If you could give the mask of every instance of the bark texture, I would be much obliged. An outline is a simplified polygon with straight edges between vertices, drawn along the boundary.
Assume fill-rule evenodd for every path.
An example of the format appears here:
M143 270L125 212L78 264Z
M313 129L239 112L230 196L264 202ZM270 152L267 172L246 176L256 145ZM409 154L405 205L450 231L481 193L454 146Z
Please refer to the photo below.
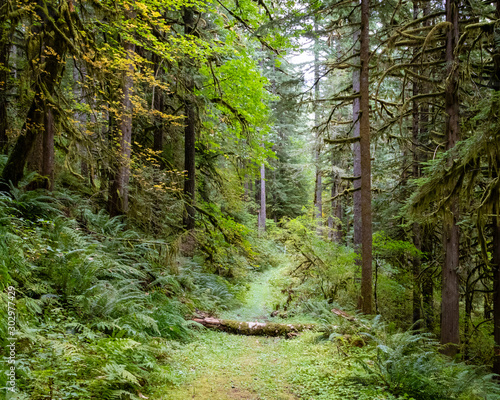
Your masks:
M361 194L360 190L361 186L361 179L355 179L353 182L354 191L353 196L353 228L354 232L353 237L353 244L356 252L360 255L362 237L361 233L362 229L361 214ZM360 142L358 141L352 144L353 158L353 177L361 177L361 161ZM360 137L360 98L356 97L353 101L353 137ZM356 96L360 94L360 74L361 72L359 68L354 68L353 75L353 92ZM354 50L355 57L353 59L354 64L360 64L359 50L359 45L355 45ZM355 31L353 37L354 43L359 42L360 33L359 31ZM361 258L359 257L356 264L361 265Z
M361 167L361 187L360 191L361 197L362 249L361 248L362 262L361 297L361 311L366 314L372 313L372 241L372 223L371 200L371 166L370 143L369 92L369 61L370 57L369 42L369 0L361 0L361 19L360 42L360 59L361 63L360 84L360 145Z
M187 174L184 184L184 192L186 204L186 213L184 217L184 227L188 230L194 229L195 225L195 210L194 205L196 185L195 176L195 163L196 151L195 147L196 141L196 105L194 101L194 79L190 74L185 77L186 96L184 100L185 118L186 116L184 133L185 135L185 160L184 168ZM195 26L194 13L191 8L184 8L183 19L185 34L195 35Z
M459 210L457 197L453 195L449 208L445 210L443 221L443 244L445 256L442 272L442 295L441 318L441 343L444 347L442 352L452 357L456 354L460 340L459 333L459 280L458 276L459 258L459 230L457 224ZM458 61L454 54L459 39L459 0L446 0L446 21L452 24L447 33L446 44L447 82L445 89L446 134L447 140L446 149L448 150L454 147L459 138L459 117L458 78Z

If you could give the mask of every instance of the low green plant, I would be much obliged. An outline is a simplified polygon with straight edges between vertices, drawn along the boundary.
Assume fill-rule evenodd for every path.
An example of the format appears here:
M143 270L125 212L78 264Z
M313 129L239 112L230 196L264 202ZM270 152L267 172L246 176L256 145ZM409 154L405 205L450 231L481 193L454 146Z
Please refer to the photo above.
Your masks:
M416 332L412 330L401 332L389 333L384 325L376 318L370 333L364 333L372 350L354 358L362 368L354 371L352 377L355 381L375 385L381 385L395 395L408 395L416 400L481 399L500 399L500 388L491 374L487 373L483 368L454 362L446 358L439 353L439 345L429 334Z

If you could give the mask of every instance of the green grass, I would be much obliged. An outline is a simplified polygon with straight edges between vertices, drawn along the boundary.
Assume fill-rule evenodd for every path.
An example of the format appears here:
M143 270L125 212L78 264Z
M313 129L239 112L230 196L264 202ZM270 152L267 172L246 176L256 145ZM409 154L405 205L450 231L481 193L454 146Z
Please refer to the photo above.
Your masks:
M219 316L223 319L231 319L245 321L250 321L265 322L270 321L278 323L312 323L319 322L309 316L304 314L291 317L286 319L270 316L276 304L282 304L286 301L287 294L282 293L281 289L285 286L284 282L288 279L287 274L289 265L285 264L277 268L271 268L261 273L256 273L252 282L244 298L244 305L240 308L221 312Z
M238 336L219 332L207 331L200 334L198 340L173 352L171 361L172 375L172 383L159 389L151 398L165 400L185 400L189 399L210 400L245 399L273 400L304 399L317 400L396 399L381 388L365 386L350 379L348 363L345 357L332 342L317 343L317 333L308 332L292 340L273 338Z
M363 351L358 349L340 349L334 342L318 342L319 333L307 332L292 340L277 338L238 336L209 330L200 332L196 340L173 351L169 362L171 369L170 384L158 388L152 399L184 400L188 399L211 400L243 399L276 400L310 399L310 400L391 399L396 398L377 387L365 386L350 379L351 368L356 368L346 357L344 351ZM270 269L257 275L246 294L244 307L222 313L221 318L251 321L264 321L268 320L274 304L283 296L277 283L282 279L286 270L286 266L280 268ZM306 316L298 316L293 319L303 322L315 322Z

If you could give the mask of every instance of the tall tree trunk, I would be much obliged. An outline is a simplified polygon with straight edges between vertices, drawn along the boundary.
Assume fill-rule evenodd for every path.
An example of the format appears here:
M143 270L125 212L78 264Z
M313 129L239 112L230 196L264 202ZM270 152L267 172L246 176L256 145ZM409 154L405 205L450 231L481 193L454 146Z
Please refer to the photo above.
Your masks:
M186 201L186 214L184 218L184 225L187 230L192 230L195 226L195 210L193 206L195 197L195 161L196 153L195 149L196 135L196 110L194 102L190 97L184 100L186 118L184 131L185 137L185 142L184 155L185 159L184 164L184 168L187 174L184 184L184 193ZM194 90L194 83L191 79L187 86L188 96L191 97Z
M109 211L112 216L123 214L128 211L128 190L130 174L131 145L132 139L132 112L133 108L131 98L133 87L133 82L134 66L132 61L128 64L127 69L123 74L121 87L122 91L121 108L121 114L118 123L119 145L119 155L115 173L110 184L109 205ZM127 55L127 60L133 60L133 54L135 50L135 45L124 40L123 47ZM129 18L133 17L130 14Z
M492 255L493 277L493 308L494 338L495 346L494 351L493 372L500 375L500 194L497 186L494 196L496 203L493 210L492 227ZM493 86L497 92L500 91L500 45L497 44L493 57L494 65L494 79ZM493 165L493 178L499 179L500 173L500 156L497 152L496 162L489 162ZM497 100L492 107L494 111L493 117L498 119L498 112L500 105ZM500 20L500 0L496 0L496 18ZM488 302L485 294L485 304ZM485 312L487 308L485 305Z
M443 238L445 255L442 273L442 295L441 318L441 342L443 346L443 353L453 357L457 353L459 341L459 281L458 277L459 255L459 230L457 224L459 208L457 196L453 196L449 208L445 210L445 214L443 218ZM445 91L446 133L447 139L446 149L448 150L454 147L459 138L458 59L455 58L454 52L458 43L459 33L459 0L446 0L446 21L452 24L447 33L446 44L447 80Z
M372 224L371 197L371 165L370 144L369 87L369 62L370 58L369 39L369 0L361 0L361 19L360 42L360 59L361 63L360 80L360 145L361 167L361 205L362 241L362 267L361 290L361 311L366 314L371 314L372 310Z
M186 116L184 133L185 135L185 147L184 156L185 154L184 168L187 174L184 184L184 193L186 204L186 213L184 217L184 227L188 230L194 229L195 225L195 211L194 207L196 185L195 176L195 163L196 151L195 147L196 139L196 106L194 100L194 78L186 72L186 97L184 101L185 116ZM184 33L188 35L196 35L195 28L194 12L192 8L185 7L183 13Z
M415 180L420 177L420 152L419 148L420 134L420 123L419 102L414 99L412 106L412 152L413 156L412 169L412 175ZM421 294L420 283L421 259L420 255L415 255L412 260L413 285L412 302L412 320L415 325L421 318ZM419 223L413 223L412 229L413 231L413 243L416 249L421 251L421 227ZM419 9L419 4L416 0L413 4L413 20L418 19ZM413 96L419 95L419 87L420 83L415 79L412 85ZM414 48L414 57L420 49ZM414 72L418 73L418 67L416 67ZM414 325L417 329L421 327Z
M317 233L320 238L323 234L323 222L322 193L322 173L320 163L321 141L320 128L319 130L320 120L320 113L318 109L319 106L318 101L320 97L320 89L319 82L320 78L319 63L319 48L318 27L316 22L315 25L315 31L314 62L314 105L315 127L316 132L315 139L314 159L315 165L315 191L314 200L316 212Z
M431 332L434 330L435 313L434 308L434 282L432 270L427 270L422 276L421 286L422 308L426 328ZM429 126L429 115L430 109L429 104L426 100L420 101L419 120L419 138L418 145L427 143L428 139ZM434 230L434 225L419 225L420 237L420 248L427 258L432 250L432 246L430 242L430 238ZM420 151L416 149L419 162L419 174L421 174L421 164L428 160L425 151ZM430 0L421 1L423 16L428 16L430 13ZM422 95L430 92L429 84L422 81L421 88ZM430 19L426 19L423 24L425 27L430 26L432 21ZM418 232L415 234L418 236Z
M362 240L361 201L361 158L360 143L359 141L352 144L353 156L353 176L358 179L354 179L353 184L354 191L353 196L353 227L354 231L353 236L353 245L358 257L356 262L358 266L361 266L361 244ZM360 98L356 97L353 102L353 137L360 137ZM360 68L356 66L353 71L353 91L354 95L360 95ZM360 65L359 49L359 45L356 45L360 37L360 31L356 30L353 36L353 40L355 44L353 52L354 51L355 56L353 59L354 64Z

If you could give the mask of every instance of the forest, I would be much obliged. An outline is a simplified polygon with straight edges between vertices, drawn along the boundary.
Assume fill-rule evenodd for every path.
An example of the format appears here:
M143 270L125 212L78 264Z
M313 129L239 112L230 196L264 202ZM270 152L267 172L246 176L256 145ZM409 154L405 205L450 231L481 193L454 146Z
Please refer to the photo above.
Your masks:
M500 399L500 0L0 0L0 394L4 399L327 400L397 400Z

